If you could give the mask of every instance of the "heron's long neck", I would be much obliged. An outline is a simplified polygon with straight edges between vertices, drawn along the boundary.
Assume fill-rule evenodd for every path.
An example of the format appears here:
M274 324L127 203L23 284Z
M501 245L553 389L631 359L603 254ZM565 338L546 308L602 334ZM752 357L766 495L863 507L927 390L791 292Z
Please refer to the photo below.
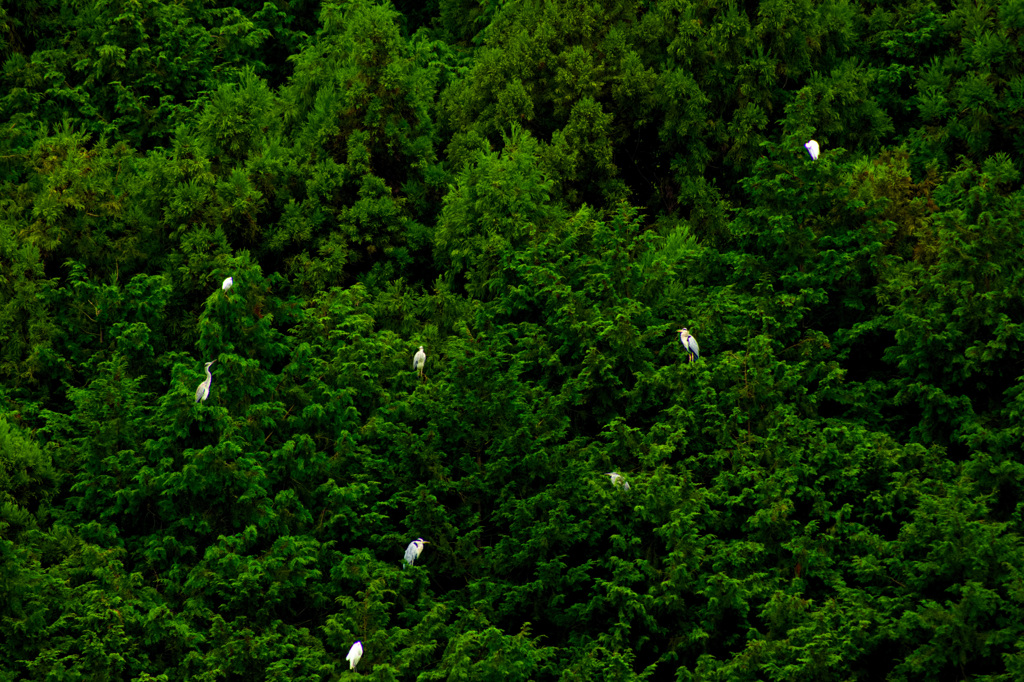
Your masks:
M212 382L212 375L208 366L205 369L207 377L207 382Z

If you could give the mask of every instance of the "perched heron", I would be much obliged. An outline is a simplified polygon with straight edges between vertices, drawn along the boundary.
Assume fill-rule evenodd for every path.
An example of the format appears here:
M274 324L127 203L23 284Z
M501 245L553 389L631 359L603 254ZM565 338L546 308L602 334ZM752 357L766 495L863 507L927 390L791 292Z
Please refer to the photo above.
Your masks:
M623 490L628 492L630 490L630 486L628 482L617 472L611 472L606 474L611 477L611 481L614 486L621 487Z
M695 337L690 334L686 327L678 330L680 342L688 352L688 362L692 362L699 357L699 347Z
M212 377L209 367L216 361L211 361L206 363L204 368L207 376L206 380L199 385L196 391L195 398L195 402L205 401L209 396Z
M818 142L812 139L804 145L813 161L815 161L819 158L820 148Z
M352 645L345 659L350 662L350 669L355 669L363 654L363 649L361 641L357 641Z
M430 544L419 537L417 540L411 542L408 546L405 552L404 559L411 567L422 553L424 544Z
M418 371L418 375L422 378L426 359L426 355L422 346L420 346L413 359L413 369Z
M222 286L222 290L225 292L230 289L233 285L233 277L228 277L223 281Z

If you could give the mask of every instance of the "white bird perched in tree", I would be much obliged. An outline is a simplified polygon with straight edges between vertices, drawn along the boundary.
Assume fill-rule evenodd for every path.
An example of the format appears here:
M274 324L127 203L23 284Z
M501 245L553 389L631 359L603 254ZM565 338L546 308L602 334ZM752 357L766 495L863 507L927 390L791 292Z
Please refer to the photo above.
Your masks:
M209 396L212 379L212 375L209 368L216 361L211 361L205 364L206 380L199 385L196 391L195 398L195 402L205 401Z
M422 553L424 544L430 544L419 537L417 540L411 542L408 546L405 552L404 559L411 567Z
M605 475L611 476L611 481L613 485L620 487L625 491L629 492L630 488L629 483L617 472L611 472Z
M813 161L815 161L819 158L820 148L818 142L812 139L804 145Z
M688 362L692 362L699 357L699 347L695 337L690 334L686 327L678 330L680 342L688 352Z
M357 641L352 645L345 659L350 662L350 669L355 669L363 654L363 649L361 641Z
M423 377L425 361L426 361L426 355L423 346L420 346L413 359L413 369L418 371L419 377Z
M222 286L222 290L225 292L230 289L233 285L233 277L228 277L223 281Z

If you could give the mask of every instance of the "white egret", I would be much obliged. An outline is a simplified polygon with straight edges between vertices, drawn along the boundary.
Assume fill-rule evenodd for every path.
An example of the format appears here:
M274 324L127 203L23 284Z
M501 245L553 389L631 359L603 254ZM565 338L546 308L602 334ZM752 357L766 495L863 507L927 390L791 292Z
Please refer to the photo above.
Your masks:
M419 377L423 377L424 368L426 357L423 346L420 346L419 349L414 356L413 363L413 369L418 371Z
M630 490L630 486L628 482L617 472L611 472L606 474L611 477L611 481L614 486L621 487L623 490L628 492Z
M216 361L211 361L206 363L204 368L207 376L206 380L199 385L196 391L195 398L195 402L205 401L208 397L210 392L210 388L212 380L212 376L209 367Z
M228 277L223 281L222 286L222 290L225 292L230 289L233 285L233 277Z
M350 662L350 669L355 669L363 654L363 649L361 641L357 641L352 645L345 659Z
M411 542L408 546L405 552L404 559L411 567L422 553L424 544L430 544L419 537L417 540Z
M678 330L680 342L688 352L688 362L692 362L699 357L699 347L695 337L690 334L686 327Z
M819 158L820 148L818 142L812 139L804 145L813 161L815 161Z

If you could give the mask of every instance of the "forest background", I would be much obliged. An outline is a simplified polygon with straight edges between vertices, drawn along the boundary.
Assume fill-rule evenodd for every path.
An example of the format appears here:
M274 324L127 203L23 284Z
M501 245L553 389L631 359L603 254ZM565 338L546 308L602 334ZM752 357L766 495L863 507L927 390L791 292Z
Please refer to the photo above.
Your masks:
M0 680L1001 680L1024 680L1023 414L1024 410L1024 3L1020 0L606 0L438 0L392 4L367 0L12 0L0 9ZM689 364L674 332L685 325L700 339L702 358ZM403 548L418 536L430 541L415 567L403 567ZM192 399L209 360L214 380L206 403ZM343 658L355 639L366 648L356 673ZM422 381L410 365L420 344L428 357ZM802 145L814 137L823 151L813 163ZM618 471L632 489L616 488L606 473Z

